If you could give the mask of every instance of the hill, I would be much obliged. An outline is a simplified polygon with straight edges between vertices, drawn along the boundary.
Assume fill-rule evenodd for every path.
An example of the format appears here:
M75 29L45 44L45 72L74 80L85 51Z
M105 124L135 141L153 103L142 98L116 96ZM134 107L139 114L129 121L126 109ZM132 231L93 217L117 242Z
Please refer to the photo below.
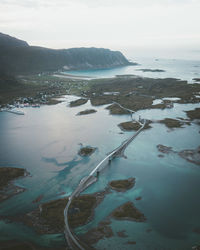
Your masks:
M121 52L117 51L112 51L108 49L100 48L83 48L61 49L59 50L33 46L29 46L27 42L23 41L7 35L0 33L0 67L4 72L9 73L15 74L28 73L36 73L48 71L55 71L64 69L67 70L94 69L109 68L130 65L133 64L129 62Z

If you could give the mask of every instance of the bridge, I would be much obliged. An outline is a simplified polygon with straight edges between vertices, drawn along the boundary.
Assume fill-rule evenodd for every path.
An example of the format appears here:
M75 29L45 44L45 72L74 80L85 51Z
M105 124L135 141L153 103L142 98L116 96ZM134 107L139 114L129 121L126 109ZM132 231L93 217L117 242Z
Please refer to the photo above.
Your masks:
M98 176L98 175L101 170L101 168L106 161L108 160L110 161L116 157L117 157L123 154L126 148L139 134L144 128L147 123L148 122L144 119L142 124L141 122L141 128L128 139L126 140L118 147L110 153L93 169L89 175L83 178L80 182L78 186L73 192L69 198L68 202L64 210L64 214L65 230L64 235L65 233L65 238L68 244L69 249L75 249L82 250L89 249L89 247L84 245L82 242L80 242L76 235L74 235L72 231L70 229L68 221L68 211L73 199L74 198L79 196L81 192L82 192L98 180L96 176Z

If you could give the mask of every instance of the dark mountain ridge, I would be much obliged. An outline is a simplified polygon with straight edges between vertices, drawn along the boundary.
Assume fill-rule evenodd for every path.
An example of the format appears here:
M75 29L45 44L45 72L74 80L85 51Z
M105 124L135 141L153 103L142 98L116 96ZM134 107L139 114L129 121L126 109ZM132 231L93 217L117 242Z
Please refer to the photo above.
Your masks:
M48 71L55 71L64 69L67 70L93 69L97 69L117 67L122 66L131 65L134 63L130 63L121 52L117 51L112 51L108 49L100 48L82 48L60 49L57 50L34 46L29 46L27 42L0 33L0 68L5 72L14 74L25 73L36 73Z

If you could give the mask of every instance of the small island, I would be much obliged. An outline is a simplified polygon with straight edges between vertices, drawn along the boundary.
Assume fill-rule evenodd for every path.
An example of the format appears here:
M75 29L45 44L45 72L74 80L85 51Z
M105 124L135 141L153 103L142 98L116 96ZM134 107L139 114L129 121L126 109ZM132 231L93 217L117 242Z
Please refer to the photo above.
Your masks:
M159 69L137 69L137 71L148 72L158 72L156 73L167 72L165 70Z
M188 111L185 111L187 115L191 120L200 119L200 108L196 108L196 109Z
M28 174L28 173L25 169L19 168L5 167L1 167L0 170L0 202L5 200L15 195L24 191L25 191L25 189L20 187L15 186L12 182L16 179L22 177L27 176Z
M166 125L167 127L171 129L172 128L180 128L182 127L184 123L178 120L170 118L165 118L164 120L160 120L159 122Z
M146 219L143 213L142 213L135 207L133 203L129 201L130 202L127 202L117 208L111 213L111 217L118 220L129 220L138 222L142 222L146 221Z
M50 234L63 233L64 229L64 210L66 206L68 201L68 197L55 200L42 204L35 210L27 214L20 219L29 227L33 227L35 231L39 234ZM84 225L91 221L94 215L94 210L97 205L103 200L105 196L107 191L105 189L104 191L86 195L82 195L73 199L68 212L68 219L70 227L74 228L80 226Z
M130 179L122 180L114 180L109 183L109 186L112 187L110 188L119 192L125 192L127 190L131 189L135 184L135 178L128 178Z
M86 147L82 147L79 151L78 153L79 155L84 157L85 156L89 156L93 154L96 150L97 148L92 147L88 146Z
M183 150L179 152L178 151L174 151L172 147L170 147L159 144L158 146L157 144L157 147L158 151L162 152L164 154L174 153L179 155L181 157L189 162L199 165L200 165L200 146L195 149L189 149Z
M76 115L85 115L94 113L98 112L94 109L87 109L83 111L81 111Z
M110 112L110 114L115 115L129 114L131 113L127 110L123 108L116 104L112 104L110 105L105 109L108 109Z
M198 82L200 82L200 78L194 78L191 80Z
M130 122L125 122L121 123L118 125L122 131L135 131L139 130L142 126L139 122L135 121L128 121ZM144 129L148 129L152 127L149 125L149 123L145 125Z
M71 101L70 103L70 107L74 107L82 105L87 103L88 99L82 98L76 100L75 101Z

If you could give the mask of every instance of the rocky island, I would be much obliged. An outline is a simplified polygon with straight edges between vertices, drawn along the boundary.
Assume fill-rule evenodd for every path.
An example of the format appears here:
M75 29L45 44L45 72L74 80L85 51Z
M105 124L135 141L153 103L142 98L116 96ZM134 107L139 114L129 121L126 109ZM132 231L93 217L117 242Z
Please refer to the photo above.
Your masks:
M125 122L118 124L118 125L122 131L135 131L139 130L142 126L139 122L135 121L128 121L130 122ZM144 128L144 129L148 129L152 127L148 124L150 123L147 123Z
M82 105L87 103L88 101L88 99L82 98L78 99L74 101L71 101L70 103L70 107L74 107Z
M86 147L82 147L79 151L78 153L79 155L84 157L85 156L89 156L93 154L95 152L96 148L88 146Z
M76 115L85 115L94 113L98 112L94 109L87 109L83 111L81 111Z
M146 221L146 219L143 213L142 213L136 208L132 202L127 202L125 203L114 210L111 215L114 219L121 220L129 220L138 222L142 222Z
M135 184L135 178L128 178L130 179L122 180L114 180L109 183L109 186L112 187L110 188L119 192L124 192L132 188Z
M1 167L0 170L0 202L5 200L15 195L24 191L25 191L25 189L20 187L15 186L13 183L13 181L17 179L17 178L24 177L28 175L28 173L25 169L19 168L5 167Z

